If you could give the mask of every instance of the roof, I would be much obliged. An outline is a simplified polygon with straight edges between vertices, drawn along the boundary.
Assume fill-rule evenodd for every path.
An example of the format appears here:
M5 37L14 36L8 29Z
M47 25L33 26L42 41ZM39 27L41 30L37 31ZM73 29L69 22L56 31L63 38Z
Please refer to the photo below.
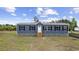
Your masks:
M36 25L38 23L34 22L27 22L23 23L19 23L16 25Z
M43 23L43 25L69 25L66 23Z
M58 23L46 22L26 22L24 23L19 23L16 25L35 25L39 24L46 25L70 25L66 23Z

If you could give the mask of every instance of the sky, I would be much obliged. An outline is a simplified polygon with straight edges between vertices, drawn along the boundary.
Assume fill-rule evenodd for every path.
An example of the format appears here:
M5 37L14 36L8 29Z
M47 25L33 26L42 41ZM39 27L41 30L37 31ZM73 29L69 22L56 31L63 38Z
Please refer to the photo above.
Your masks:
M71 21L73 17L75 18L78 24L79 27L79 8L77 7L0 7L0 24L16 24L22 22L26 22L33 21L33 17L36 16L37 16L40 21L45 21L50 22L52 20L56 21L57 20L63 19L67 19Z

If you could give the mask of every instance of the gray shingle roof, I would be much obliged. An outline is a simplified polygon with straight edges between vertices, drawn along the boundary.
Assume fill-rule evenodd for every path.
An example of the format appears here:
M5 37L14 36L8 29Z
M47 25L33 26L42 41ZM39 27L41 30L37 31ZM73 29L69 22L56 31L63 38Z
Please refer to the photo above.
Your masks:
M70 25L66 23L58 23L46 22L40 22L41 24L46 25ZM40 23L38 22L28 22L24 23L19 23L16 25L36 25Z
M23 23L19 23L16 25L36 25L38 23L34 22L27 22Z
M43 25L67 25L69 24L63 23L43 23Z

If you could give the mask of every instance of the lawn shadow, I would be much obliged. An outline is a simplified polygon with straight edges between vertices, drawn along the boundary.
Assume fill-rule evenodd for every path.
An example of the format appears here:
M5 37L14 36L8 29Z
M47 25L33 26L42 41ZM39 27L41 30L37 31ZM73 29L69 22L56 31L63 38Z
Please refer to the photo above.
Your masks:
M69 36L75 38L79 39L79 34L71 33L70 32ZM74 38L74 40L75 40L75 39Z

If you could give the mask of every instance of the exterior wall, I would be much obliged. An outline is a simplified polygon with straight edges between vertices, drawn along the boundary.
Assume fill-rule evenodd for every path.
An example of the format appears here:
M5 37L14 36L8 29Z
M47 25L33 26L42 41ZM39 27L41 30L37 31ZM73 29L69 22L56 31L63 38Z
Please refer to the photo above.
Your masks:
M17 34L20 35L36 35L37 29L35 31L31 30L29 30L29 25L22 25L25 26L25 31L20 31L19 28L20 25L17 25L17 29L15 30L17 30ZM37 27L36 26L36 28L37 28Z
M38 25L35 25L35 28L36 30L35 31L33 31L32 30L31 31L29 30L29 25L24 25L25 26L25 31L20 31L19 28L20 25L18 25L16 26L16 30L18 35L27 35L28 36L28 35L33 35L34 36L35 35L36 37L38 31L37 30L38 30L38 26L39 24ZM51 36L51 35L68 35L68 31L62 31L62 30L59 31L54 31L54 27L53 27L53 30L43 30L43 26L46 26L46 27L51 25L41 25L42 26L42 34L43 34L43 36ZM62 26L61 29L62 29ZM52 25L53 26L53 25ZM60 25L61 26L61 25Z
M52 29L53 30L43 30L43 36L55 35L68 35L68 31L65 31L67 30L62 31L62 27L61 25L61 30L59 31L55 31L54 29L54 25ZM47 27L51 25L43 25ZM68 28L67 27L67 29L68 29Z

